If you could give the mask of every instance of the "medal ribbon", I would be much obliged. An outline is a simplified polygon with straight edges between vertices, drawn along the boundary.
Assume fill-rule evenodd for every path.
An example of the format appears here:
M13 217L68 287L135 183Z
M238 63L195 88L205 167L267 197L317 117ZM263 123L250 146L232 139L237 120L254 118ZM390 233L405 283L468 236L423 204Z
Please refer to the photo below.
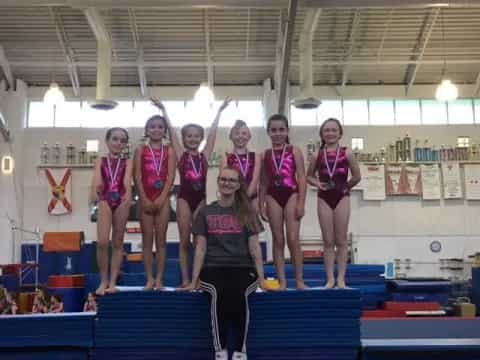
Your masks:
M161 148L161 152L159 161L158 162L154 151L152 147L148 143L148 147L151 153L154 166L155 172L158 178L160 175L160 174L164 158L164 146L162 143Z
M241 173L246 180L249 169L249 154L247 149L246 156L245 167L243 164L241 159L239 155L234 151L234 153L239 164Z
M336 155L332 170L331 168L330 170L330 166L328 162L327 155L327 150L325 146L324 150L324 157L325 163L329 177L332 179L336 169L339 157L340 151L340 147L341 146L337 145Z
M110 160L110 156L108 156L106 157L107 163L107 171L110 179L111 185L113 185L117 177L120 165L120 160L121 162L120 156L118 159L115 170L116 171L112 172L112 168Z
M282 152L279 163L277 163L275 155L273 148L272 147L271 153L272 151L272 160L274 164L277 175L281 175L280 172L282 168L285 159L286 145L285 143L283 146Z
M200 161L198 170L193 159L192 155L189 152L189 157L192 167L192 168L194 172L198 179L198 177L200 177L202 170L202 163L201 154L200 157Z

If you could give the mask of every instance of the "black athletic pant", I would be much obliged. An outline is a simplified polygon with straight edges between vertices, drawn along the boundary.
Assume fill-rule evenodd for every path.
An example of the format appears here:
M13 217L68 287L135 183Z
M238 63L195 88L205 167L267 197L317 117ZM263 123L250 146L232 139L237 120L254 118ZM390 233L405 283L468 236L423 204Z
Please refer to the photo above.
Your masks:
M201 289L207 292L210 296L211 321L213 340L215 351L219 351L226 348L227 342L227 335L230 329L235 337L233 342L234 346L233 351L246 352L246 343L249 319L248 296L258 288L257 275L254 269L242 267L207 267L202 269L200 276L200 283Z

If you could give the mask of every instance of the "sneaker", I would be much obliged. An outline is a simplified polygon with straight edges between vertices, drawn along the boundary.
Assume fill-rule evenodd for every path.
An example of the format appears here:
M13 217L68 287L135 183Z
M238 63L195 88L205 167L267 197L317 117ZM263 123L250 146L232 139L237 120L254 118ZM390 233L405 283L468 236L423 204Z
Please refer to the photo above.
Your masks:
M232 360L247 360L247 354L243 352L234 352L232 358Z
M222 351L217 351L215 354L215 360L228 360L228 354L227 350L220 350Z

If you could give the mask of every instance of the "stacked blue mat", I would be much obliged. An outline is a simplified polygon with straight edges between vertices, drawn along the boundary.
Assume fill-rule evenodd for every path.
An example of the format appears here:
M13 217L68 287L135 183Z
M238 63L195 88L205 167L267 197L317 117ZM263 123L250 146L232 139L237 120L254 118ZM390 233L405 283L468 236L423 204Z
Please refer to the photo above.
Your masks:
M377 309L382 303L388 299L388 293L384 277L382 276L384 272L384 265L360 265L352 264L347 267L346 280L348 286L358 289L361 294L362 309ZM326 282L326 276L325 269L323 264L304 264L304 277L305 281L309 286L318 287L324 286ZM295 279L292 264L286 264L287 287L295 288ZM276 277L276 273L274 265L265 265L265 273L267 277Z
M2 333L0 337L0 359L11 360L53 360L57 359L82 360L88 360L90 350L93 346L94 330L94 314L61 314L33 315L1 316Z
M288 291L273 293L258 293L252 298L251 307L251 323L248 342L249 359L262 360L272 360L313 359L324 360L357 359L360 335L360 324L359 319L361 312L360 295L359 290L322 290Z
M391 294L391 298L393 301L414 302L437 302L443 305L447 304L451 289L451 282L447 280L433 280L429 281L425 280L424 281L418 280L388 280L388 288Z
M201 360L214 358L209 317L208 297L203 293L155 292L123 292L101 298L95 337L96 347L92 354L92 359L150 359ZM251 303L250 330L247 347L250 360L297 359L306 359L353 360L357 358L360 341L360 293L356 290L310 290L308 291L291 291L272 293L258 293L253 296Z
M130 291L103 297L100 301L95 339L96 347L92 354L92 359L115 359L119 360L128 359L196 359L200 360L213 358L211 334L209 327L209 308L206 295L202 293L156 292Z
M445 318L387 319L362 319L362 359L369 360L403 360L407 359L422 360L449 360L453 359L468 360L478 360L480 352L480 319L470 318L450 318Z

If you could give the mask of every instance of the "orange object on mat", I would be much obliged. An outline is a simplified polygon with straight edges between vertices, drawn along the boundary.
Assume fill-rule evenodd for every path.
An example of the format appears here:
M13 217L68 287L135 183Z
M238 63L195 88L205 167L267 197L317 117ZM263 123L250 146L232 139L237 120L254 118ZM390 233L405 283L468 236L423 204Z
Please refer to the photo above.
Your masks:
M432 311L441 310L441 304L434 302L396 302L390 301L392 302L385 302L384 307L385 310L392 310L413 311Z
M141 262L143 261L143 257L142 253L132 253L127 255L127 261L136 262Z
M21 293L20 292L18 301L19 313L20 313L24 314L31 313L33 305L33 301L36 294L35 292L24 292L26 293Z
M362 314L363 319L364 318L391 318L402 317L406 317L405 311L401 310L364 310Z
M48 252L61 252L80 251L81 246L84 241L84 232L45 232L43 240L43 251Z
M86 287L86 281L84 275L53 275L49 276L48 283L48 288L63 288L82 287Z

